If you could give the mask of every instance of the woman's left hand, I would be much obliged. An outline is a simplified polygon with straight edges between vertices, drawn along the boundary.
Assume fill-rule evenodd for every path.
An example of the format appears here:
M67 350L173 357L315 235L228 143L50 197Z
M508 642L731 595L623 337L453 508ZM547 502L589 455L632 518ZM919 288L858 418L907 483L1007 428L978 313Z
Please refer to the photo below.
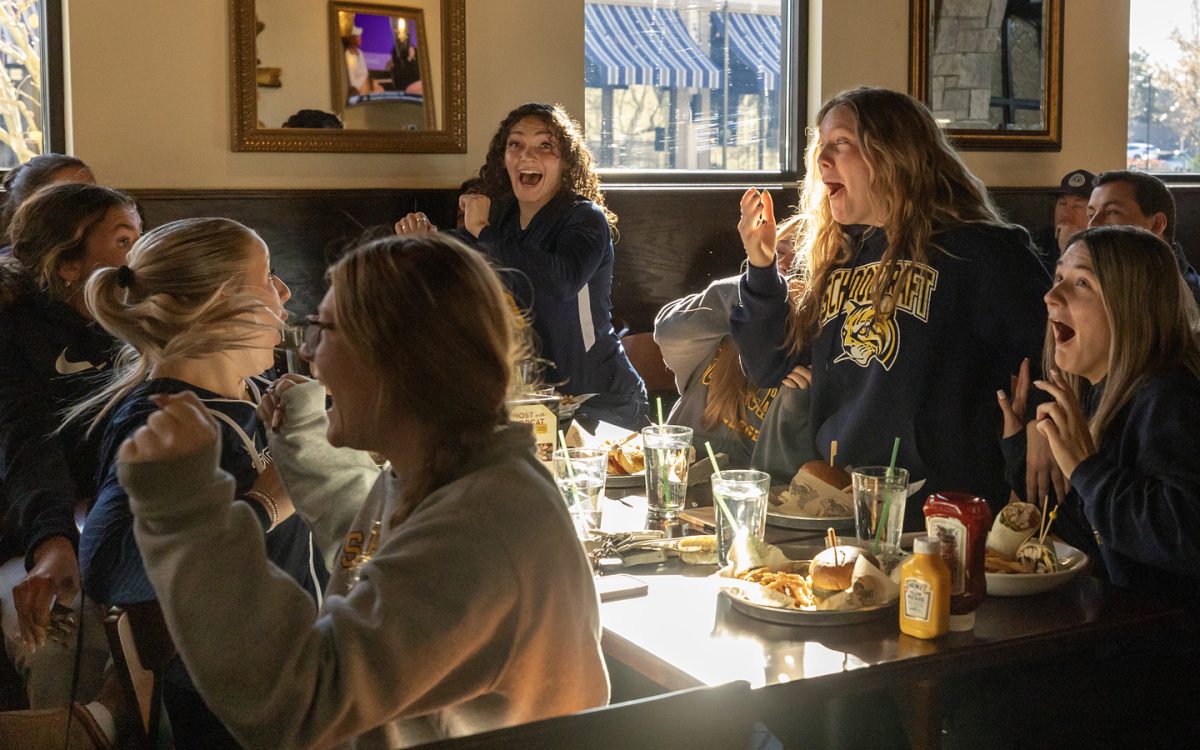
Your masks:
M1036 380L1034 385L1052 396L1054 400L1040 405L1037 410L1038 419L1037 430L1048 439L1052 453L1065 478L1069 480L1075 469L1083 460L1096 453L1096 446L1077 398L1059 371L1051 371L1051 381Z
M483 229L489 225L489 220L491 201L488 196L477 193L467 193L459 196L459 208L463 212L465 229L473 236L478 238Z
M256 410L260 420L274 432L278 433L286 417L283 395L290 388L300 383L307 382L309 379L294 373L287 373L276 379L263 395Z
M122 443L117 456L119 461L125 463L145 463L171 460L196 453L217 441L220 432L216 422L193 392L185 391L177 394L156 394L150 398L160 409L151 414L146 423Z

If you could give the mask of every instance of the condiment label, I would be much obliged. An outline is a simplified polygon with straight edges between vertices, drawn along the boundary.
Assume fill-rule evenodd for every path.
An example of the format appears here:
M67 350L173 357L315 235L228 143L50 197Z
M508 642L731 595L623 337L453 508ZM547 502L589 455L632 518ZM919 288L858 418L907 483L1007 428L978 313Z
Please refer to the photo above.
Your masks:
M968 556L968 529L959 519L945 516L931 516L926 518L927 534L938 539L940 546L940 557L946 563L951 575L951 594L955 596L964 594L966 583L966 568Z
M904 616L909 619L928 623L931 619L931 615L933 599L933 585L928 581L916 578L908 578L903 581L903 590L902 594L904 605Z
M510 419L514 422L531 424L535 439L537 458L552 469L552 454L555 446L557 430L557 418L554 412L544 404L535 402L533 403L522 403L510 405Z

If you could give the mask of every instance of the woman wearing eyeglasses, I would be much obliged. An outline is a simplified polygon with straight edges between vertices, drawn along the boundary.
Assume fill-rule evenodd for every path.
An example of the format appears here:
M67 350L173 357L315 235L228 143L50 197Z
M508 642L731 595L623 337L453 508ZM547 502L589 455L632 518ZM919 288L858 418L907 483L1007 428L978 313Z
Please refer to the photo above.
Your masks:
M609 691L599 644L598 603L588 563L555 485L536 459L528 427L508 423L505 404L513 362L514 321L498 278L483 256L444 234L382 239L355 250L330 270L331 286L310 328L306 349L322 380L277 387L284 412L271 412L271 445L301 513L337 514L348 504L355 514L336 523L341 550L324 604L316 613L295 584L273 574L259 550L252 515L228 503L234 483L217 465L217 426L190 393L162 398L159 412L120 449L120 476L131 497L137 539L172 633L207 703L241 741L254 748L403 747L564 714L604 704ZM362 498L360 481L372 473L362 451L377 451L391 462ZM210 555L210 546L224 550L223 560ZM326 387L334 405L325 411Z
M235 221L214 218L174 221L143 236L129 252L125 265L96 271L85 285L87 307L103 327L126 344L104 387L74 408L67 419L91 419L92 430L103 426L97 500L80 539L80 561L84 591L105 604L124 605L157 600L162 593L148 579L134 538L128 497L117 479L117 450L124 440L155 419L157 404L172 394L191 392L221 427L220 467L233 477L238 504L253 514L266 556L299 584L309 602L320 599L327 576L307 523L297 515L266 450L265 436L255 411L261 388L253 377L270 369L290 291L271 271L269 250L256 233ZM177 748L238 747L198 695L182 663L177 657L164 675L164 698ZM206 545L206 554L222 566L222 573L203 582L217 588L240 573L219 545ZM260 605L253 599L230 603L239 613Z

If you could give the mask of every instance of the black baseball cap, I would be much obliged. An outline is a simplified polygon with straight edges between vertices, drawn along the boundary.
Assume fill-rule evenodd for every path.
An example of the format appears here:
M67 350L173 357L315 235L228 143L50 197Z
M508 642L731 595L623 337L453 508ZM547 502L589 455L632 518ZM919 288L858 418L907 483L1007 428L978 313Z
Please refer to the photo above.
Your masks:
M1096 175L1087 170L1079 169L1068 173L1062 178L1057 195L1073 195L1086 199L1090 198L1093 189L1093 185Z

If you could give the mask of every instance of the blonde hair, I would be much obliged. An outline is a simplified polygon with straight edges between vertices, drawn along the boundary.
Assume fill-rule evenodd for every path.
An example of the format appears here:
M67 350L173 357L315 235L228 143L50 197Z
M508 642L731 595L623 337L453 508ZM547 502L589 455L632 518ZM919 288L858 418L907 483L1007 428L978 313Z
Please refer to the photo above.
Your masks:
M850 260L851 248L842 226L834 220L819 165L822 146L818 127L834 107L845 107L855 120L859 146L869 171L873 196L884 222L882 229L888 241L871 293L874 310L888 312L883 300L892 288L903 286L912 269L907 265L899 275L895 270L902 259L923 265L929 261L932 235L938 228L959 223L978 222L993 224L1003 223L982 181L970 172L924 105L908 95L884 89L863 87L840 93L824 103L816 118L817 127L810 128L806 159L807 173L801 189L799 237L801 245L796 262L808 292L801 297L788 327L792 348L798 351L817 330L821 303L832 269Z
M388 413L403 412L425 426L429 441L419 474L408 482L403 503L393 523L486 448L497 426L508 422L506 400L517 352L514 316L508 307L500 280L482 255L446 234L394 236L358 247L330 269L329 276L334 296L334 322L346 342L379 377L381 407Z
M731 336L727 335L719 343L711 366L710 379L705 406L701 419L702 426L708 431L720 424L735 423L746 418L746 393L757 391L743 372L738 350L734 345Z
M1135 391L1153 376L1180 365L1200 379L1200 345L1197 340L1200 312L1181 274L1172 248L1148 230L1129 226L1104 226L1085 230L1074 236L1071 245L1081 243L1088 249L1111 332L1108 368L1099 402L1089 421L1089 428L1097 444L1101 442L1114 417L1128 403ZM1048 324L1043 359L1046 369L1054 363L1055 343L1052 326ZM1063 375L1078 397L1082 400L1084 378L1064 371Z
M143 381L155 364L252 347L246 341L249 332L271 325L255 321L265 306L262 297L242 290L253 242L260 239L254 231L235 221L223 218L194 218L170 222L142 236L129 252L126 267L98 269L88 280L84 290L86 304L96 321L107 331L125 343L101 389L66 412L66 423L94 413L91 430L135 387Z

